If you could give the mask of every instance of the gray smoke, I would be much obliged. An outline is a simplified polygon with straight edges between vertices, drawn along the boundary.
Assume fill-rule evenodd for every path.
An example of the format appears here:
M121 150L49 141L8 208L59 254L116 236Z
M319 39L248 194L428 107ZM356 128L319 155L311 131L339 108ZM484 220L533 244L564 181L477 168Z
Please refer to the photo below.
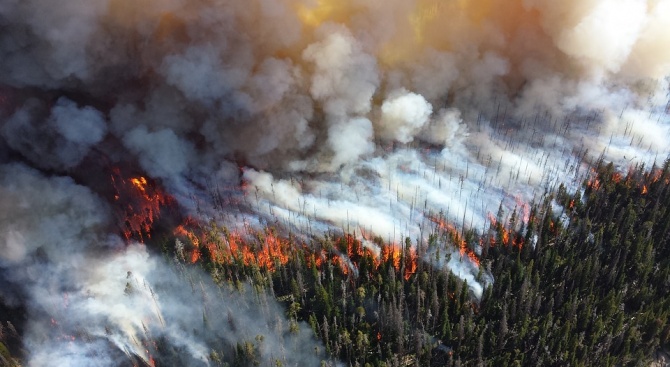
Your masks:
M670 0L533 0L448 2L436 0L365 2L354 0L261 0L245 1L125 0L61 1L57 6L44 0L9 0L0 4L0 157L2 275L11 286L1 289L3 302L28 305L30 322L24 339L32 365L93 360L108 366L129 351L148 359L142 344L149 333L181 340L193 359L205 362L207 337L180 333L178 307L194 309L194 319L233 302L249 305L244 313L231 306L234 320L262 313L261 324L275 324L276 306L254 304L247 293L222 291L226 299L195 305L181 292L183 279L193 279L193 274L165 275L168 285L157 291L160 278L170 268L134 245L127 248L117 236L110 205L94 193L104 194L97 183L110 179L96 165L133 165L164 186L177 198L183 211L204 221L216 219L231 227L275 225L317 237L327 231L369 232L390 242L423 241L435 229L434 218L443 215L458 228L484 229L502 201L504 212L523 209L561 181L574 191L597 157L613 161L623 170L635 163L653 164L666 158L669 150L668 79L670 72ZM484 287L473 279L479 268L446 243L450 258L438 260L468 282L476 296ZM231 207L216 207L203 192L212 187L227 187L237 199ZM264 356L277 356L281 342L290 350L313 344L281 341L280 332L264 345ZM113 311L149 298L167 301L132 315ZM88 340L41 337L40 331L61 329L66 334L89 334ZM250 323L249 328L215 334L224 339L250 336L263 325ZM211 285L202 285L200 294L215 294ZM125 283L132 284L137 293L124 295ZM65 292L71 305L58 308Z
M309 328L301 322L291 329L291 321L285 319L283 310L269 294L254 289L246 284L217 286L204 274L185 267L181 262L171 266L158 257L149 255L144 245L132 244L126 247L118 236L111 234L112 228L107 205L88 189L78 185L66 177L46 177L34 170L18 164L0 166L0 232L3 236L0 246L0 264L6 275L0 295L4 302L25 306L30 316L25 326L24 343L28 353L27 365L31 366L64 365L70 366L121 365L129 363L129 359L138 356L148 363L152 357L159 358L167 365L211 365L211 353L230 353L238 343L250 342L254 347L256 360L267 365L279 361L287 365L318 365L325 357ZM181 350L169 359L165 356L170 349ZM159 351L156 343L163 343Z

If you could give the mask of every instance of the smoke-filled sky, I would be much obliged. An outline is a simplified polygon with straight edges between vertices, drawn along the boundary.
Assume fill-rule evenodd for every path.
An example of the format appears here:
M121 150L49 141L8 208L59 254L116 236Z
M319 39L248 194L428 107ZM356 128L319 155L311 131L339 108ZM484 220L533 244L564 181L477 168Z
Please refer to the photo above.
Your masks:
M182 336L183 308L196 310L190 317L203 319L203 301L193 306L189 287L143 247L121 239L108 193L110 173L100 167L127 166L155 180L177 199L184 213L206 220L216 217L230 227L272 225L317 237L329 231L366 232L397 243L407 236L419 242L432 230L432 219L441 213L459 227L484 229L502 201L506 213L524 208L561 181L574 190L598 156L615 162L620 167L664 161L669 150L668 79L670 72L670 0L654 0L180 0L5 0L0 5L0 268L2 302L28 310L24 341L29 366L41 366L58 359L60 365L112 365L127 352L149 359L138 335L151 331L183 342L193 359L207 365L206 337ZM228 290L221 305L243 321L265 311L265 320L273 320L283 313L273 304L261 310L244 296ZM455 255L445 265L470 284L475 295L481 294L476 265ZM221 338L247 337L275 321L250 323L247 331L219 322ZM233 191L235 205L220 207L208 202L208 191L221 186ZM289 355L313 354L313 341L282 345ZM91 338L64 341L65 336L41 337L46 329L67 335L86 333ZM140 296L154 299L132 314L125 311ZM268 345L267 358L277 358L281 334ZM141 292L128 296L123 288L134 281ZM228 301L249 307L226 306Z

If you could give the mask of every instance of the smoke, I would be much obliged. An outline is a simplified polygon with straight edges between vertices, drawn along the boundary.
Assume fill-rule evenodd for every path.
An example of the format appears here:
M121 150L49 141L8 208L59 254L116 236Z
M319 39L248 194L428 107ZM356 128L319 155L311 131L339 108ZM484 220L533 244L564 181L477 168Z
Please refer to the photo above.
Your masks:
M171 129L163 129L151 132L144 125L140 125L127 132L123 137L123 142L125 147L131 152L135 154L139 157L139 162L142 168L153 177L167 179L181 175L185 173L195 152L193 145L189 142L181 140Z
M412 142L415 136L423 127L429 119L432 112L432 106L420 95L401 90L392 94L381 106L381 117L378 129L382 138L391 141L397 141L404 144Z
M9 146L36 163L39 167L54 169L68 169L78 165L94 145L100 142L106 133L107 128L102 114L98 111L89 107L78 108L74 102L62 97L56 101L50 112L41 101L34 99L28 100L2 127L0 133L6 141Z
M24 338L33 366L58 358L96 358L102 366L113 364L129 351L148 359L140 340L151 340L140 325L145 320L150 333L183 340L193 359L205 362L207 337L177 334L176 308L193 301L176 290L187 275L167 276L172 283L156 294L161 311L141 308L137 315L113 314L113 304L132 304L138 295L106 295L92 290L106 282L115 293L138 278L140 294L158 283L167 266L137 247L120 242L112 208L115 204L102 183L111 177L101 166L128 165L157 181L179 200L181 211L204 221L215 219L237 228L243 220L258 226L270 224L311 237L335 230L378 236L390 242L423 242L435 229L434 218L443 215L459 231L470 228L485 230L501 202L505 215L528 206L560 182L575 190L593 161L601 156L623 169L639 162L649 166L666 158L669 152L668 77L670 70L668 0L622 0L404 1L315 0L247 1L121 0L63 1L56 7L42 0L9 1L0 4L0 152L2 197L0 215L3 280L12 285L2 290L3 303L27 304L31 321ZM435 260L435 265L448 267L480 294L483 285L474 280L479 269L452 244L445 243L450 258ZM53 345L55 338L40 338L41 330L55 330L50 321L64 292L72 302L56 318L63 332L96 336ZM211 204L204 192L213 187L231 188L234 205ZM259 311L250 306L248 314L230 306L233 319L249 314L279 312L272 307ZM252 304L244 293L224 293L228 298Z
M66 177L47 177L22 165L13 164L0 167L1 214L0 227L3 234L0 264L8 275L0 294L4 302L24 303L30 316L25 326L24 343L28 353L27 364L31 366L58 365L76 366L107 365L122 365L139 355L147 364L153 358L166 365L206 366L211 363L211 352L232 353L237 343L251 342L257 351L254 356L260 363L269 364L279 361L288 365L308 364L317 365L325 356L313 348L318 346L310 329L305 324L297 324L294 331L289 331L290 325L279 306L270 295L246 286L216 286L206 275L187 269L182 265L170 266L158 257L149 255L144 245L132 244L126 247L119 237L111 234L111 222L107 205L88 189L78 185ZM185 351L170 355L171 348Z

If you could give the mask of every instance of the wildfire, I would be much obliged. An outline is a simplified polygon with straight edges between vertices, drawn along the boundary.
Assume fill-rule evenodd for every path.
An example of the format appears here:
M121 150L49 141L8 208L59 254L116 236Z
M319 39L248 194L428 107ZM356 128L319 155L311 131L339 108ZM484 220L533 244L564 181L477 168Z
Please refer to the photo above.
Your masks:
M135 186L141 192L146 194L147 181L145 177L138 177L136 178L131 178L130 181L134 187Z
M588 180L587 185L590 188L596 191L600 189L600 180L597 178L593 178Z
M516 236L514 234L514 228L507 228L495 218L492 213L488 213L488 218L491 223L491 229L495 229L500 239L500 245L507 246L511 245L516 248L521 249L523 248L524 242L522 237ZM495 247L498 243L498 237L490 237L490 246ZM528 209L528 219L524 219L524 223L528 223L530 220L530 209ZM526 210L525 208L523 212L524 217L526 216L525 212Z
M495 216L490 212L489 211L487 215L490 222L491 222L491 226L492 228L496 226L497 224L497 220Z
M191 247L188 251L188 259L192 264L202 260L205 252L212 261L218 264L238 264L244 266L255 266L272 272L277 270L279 266L285 265L294 257L298 250L302 250L307 254L308 266L314 266L320 269L325 265L331 264L339 269L345 275L356 275L362 261L370 261L376 270L384 263L390 263L408 281L418 268L418 257L413 247L402 249L397 245L381 245L378 253L367 247L363 246L362 242L351 235L345 235L337 240L337 245L332 248L316 250L306 245L297 247L288 240L280 237L271 228L261 232L252 232L245 234L225 231L215 234L211 231L208 235L191 220L175 228L173 234L189 243Z
M656 183L657 182L661 179L662 175L662 170L658 169L651 174L651 179L652 183ZM666 183L667 185L667 180Z
M650 189L652 189L661 179L665 185L670 185L670 177L664 174L664 170L657 168L651 170L643 174L637 167L630 167L627 174L625 176L619 172L612 173L611 176L606 176L592 168L592 176L587 180L586 185L589 189L598 190L601 188L601 179L605 182L609 181L608 177L611 177L611 181L617 184L621 184L623 182L627 188L637 188L641 195L647 195Z
M166 194L156 185L143 176L139 176L128 178L124 178L119 168L113 168L111 176L112 183L115 190L114 199L118 206L119 220L121 224L124 237L128 240L133 239L144 242L145 238L151 238L152 227L154 223L159 217L162 208L172 203L172 199Z
M396 245L395 244L388 246L382 246L381 257L381 262L392 262L394 268L398 271L402 271L403 261L404 260L404 275L405 280L409 280L411 276L415 273L418 266L417 261L418 261L416 251L414 247L410 247L403 255L403 251ZM378 267L379 263L374 264Z
M201 259L204 251L209 255L212 261L219 264L239 262L246 266L254 265L271 271L275 270L277 265L284 265L289 261L291 252L289 242L281 239L269 229L262 233L257 233L256 241L244 241L239 233L222 233L221 237L209 238L198 234L198 228L189 229L193 224L192 220L175 228L173 234L178 237L186 239L192 246L190 253L190 263L196 263Z
M531 209L529 204L527 202L523 201L521 197L520 196L516 196L514 197L516 204L517 208L519 208L521 216L523 223L528 223L530 219L530 213Z
M480 266L480 260L476 253L467 247L467 243L465 240L453 224L449 223L444 219L439 217L429 217L431 221L437 225L439 229L444 231L449 234L453 243L458 247L461 257L465 256L475 265L478 267Z
M612 175L612 180L616 183L620 183L623 177L621 173L617 172Z

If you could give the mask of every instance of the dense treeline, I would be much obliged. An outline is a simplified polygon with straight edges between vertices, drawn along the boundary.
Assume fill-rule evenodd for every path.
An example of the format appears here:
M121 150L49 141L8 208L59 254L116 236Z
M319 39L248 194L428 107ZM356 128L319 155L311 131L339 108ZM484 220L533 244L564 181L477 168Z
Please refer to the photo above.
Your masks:
M625 176L617 173L612 165L599 165L593 178L584 183L584 190L570 196L562 186L556 195L557 206L553 207L549 197L540 207L534 207L531 219L523 233L527 243L537 235L537 244L521 248L507 247L488 254L487 260L492 262L496 283L486 291L477 320L493 329L483 334L483 347L493 358L480 358L476 353L468 352L468 358L483 359L496 365L516 364L529 365L648 365L650 358L659 347L667 347L670 340L670 263L668 239L670 195L668 191L670 173L667 162L662 170L654 168L647 174L641 168L630 172ZM494 338L506 338L495 346Z
M425 240L407 239L400 245L388 245L380 238L370 239L376 246L363 245L358 234L339 236L328 235L309 244L290 238L282 239L275 229L237 235L215 224L190 223L162 240L164 254L178 270L200 265L222 289L248 293L250 288L261 306L266 297L274 297L284 305L288 323L286 335L302 335L309 330L300 327L299 322L310 324L312 334L323 342L327 358L321 349L314 352L326 367L333 365L332 358L353 366L648 366L657 350L670 350L670 159L661 167L637 167L624 175L611 164L598 163L579 191L570 192L563 186L543 197L542 201L506 214L501 208L484 233L453 228L439 215L430 215L436 226ZM220 366L261 366L264 332L260 332L236 343L211 339L210 365ZM2 309L5 318L0 323L0 365L19 365L23 310ZM150 345L157 365L188 365L185 351L158 337ZM472 287L443 266L454 256L466 266L480 261L477 283L485 285L481 297L476 297ZM204 329L211 327L209 317L218 317L202 311ZM237 327L230 314L222 316L231 328ZM135 365L144 365L142 359L130 357ZM275 358L272 365L281 366L283 358ZM189 284L200 284L189 277Z
M535 204L505 214L501 208L485 233L455 230L436 215L434 232L421 242L408 238L400 245L387 245L381 238L371 239L375 246L365 246L357 239L361 235L327 236L307 245L291 238L283 239L272 229L242 236L213 224L199 227L196 223L162 242L165 255L179 267L202 266L220 286L246 293L250 283L257 298L274 297L285 306L289 333L306 333L297 323L308 322L314 336L323 342L326 354L351 366L647 366L657 350L670 347L670 159L662 167L636 168L623 175L611 165L599 164L580 190L572 194L562 186ZM213 340L209 363L219 366L259 366L264 337L261 331L235 344ZM476 252L480 262L477 281L485 286L481 298L475 296L471 287L442 266L454 255L467 266ZM19 333L10 322L0 329L0 365L17 365L7 349L17 342ZM157 366L184 360L184 352L159 339L153 341ZM220 316L228 319L229 327L236 327L229 314ZM210 325L208 315L203 311L203 324ZM323 356L323 350L314 350L315 355ZM322 365L333 365L332 360L325 360ZM272 365L282 366L281 358Z
M286 242L277 251L289 254L287 258L274 254L271 263L251 261L239 250L223 260L215 248L223 247L231 234L215 226L209 228L204 242L219 242L216 246L199 249L200 263L221 283L249 280L259 289L267 288L284 304L291 323L307 321L315 335L322 340L328 353L353 366L535 366L596 366L647 365L656 350L670 347L670 189L670 160L662 168L636 169L623 176L610 165L599 164L581 191L571 194L562 187L531 208L527 219L515 211L506 215L500 210L487 233L466 232L461 239L452 232L436 229L425 243L413 244L409 239L390 256L381 239L374 240L387 256L367 250L353 236L327 237L308 247ZM479 281L492 277L480 300L474 297L469 286L445 269L430 264L445 263L445 257L458 256L459 241L464 241L468 248L482 247ZM253 365L240 351L231 365ZM268 241L258 234L258 247Z

